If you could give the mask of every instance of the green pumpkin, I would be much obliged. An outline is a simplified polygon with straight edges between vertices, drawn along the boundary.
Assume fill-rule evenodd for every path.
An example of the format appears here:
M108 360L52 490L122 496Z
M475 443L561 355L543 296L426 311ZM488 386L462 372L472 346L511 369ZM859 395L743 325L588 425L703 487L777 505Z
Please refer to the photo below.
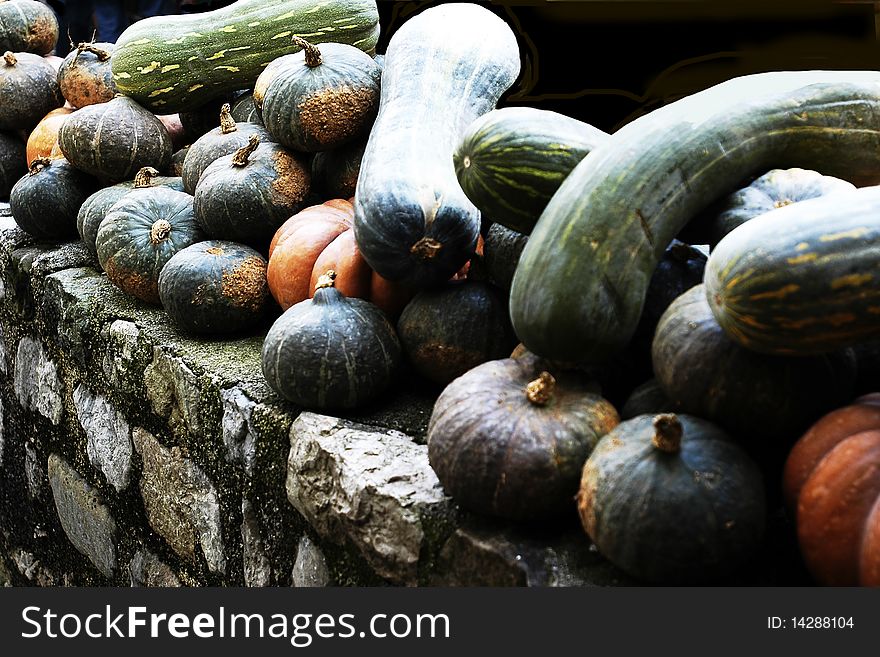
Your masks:
M153 187L131 191L110 208L98 231L96 245L99 262L111 282L128 294L149 303L159 304L158 278L162 268L175 253L188 246L205 239L194 218L192 199L188 194L161 187Z
M79 43L64 59L58 71L58 80L63 97L75 108L79 108L98 103L106 103L113 99L117 92L110 66L110 58L115 47L113 43Z
M360 165L366 145L366 139L357 139L334 149L315 153L311 165L311 173L314 190L324 199L348 199L353 198L360 170Z
M247 93L236 100L231 109L231 116L236 122L249 123L253 123L262 126L263 122L260 112L255 103L253 93Z
M304 152L314 152L332 149L368 131L377 114L379 103L381 70L371 57L358 48L347 44L325 43L319 47L295 36L293 41L302 47L301 52L288 56L285 66L276 71L262 98L262 116L264 124L274 140L293 150Z
M28 171L26 156L26 144L14 134L0 132L0 199L7 199L12 188L16 181Z
M10 206L14 219L21 229L40 240L57 241L76 236L76 218L80 207L96 186L94 179L75 168L63 158L34 158L29 171L13 187L10 193Z
M47 55L55 48L59 35L59 25L54 11L47 4L33 0L3 0L0 4L0 52L8 51L33 53L37 55Z
M63 105L64 101L56 77L56 70L44 57L24 52L14 53L8 50L0 59L0 131L24 130L29 132L48 112Z

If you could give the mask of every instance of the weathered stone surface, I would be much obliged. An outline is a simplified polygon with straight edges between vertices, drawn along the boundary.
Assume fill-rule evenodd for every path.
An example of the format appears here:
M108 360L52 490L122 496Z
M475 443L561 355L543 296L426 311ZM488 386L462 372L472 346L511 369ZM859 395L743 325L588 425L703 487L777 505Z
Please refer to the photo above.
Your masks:
M118 319L113 321L106 330L106 350L102 358L101 367L109 386L116 390L122 390L136 395L143 388L144 370L153 353L153 347L135 323L127 320Z
M16 356L14 378L14 390L21 405L29 410L36 411L55 425L59 424L63 416L63 385L54 362L48 358L41 343L25 335L20 341Z
M153 360L144 373L147 396L154 412L159 416L167 419L174 430L189 431L194 434L201 432L202 422L200 411L200 393L197 376L193 372L181 359L168 354L159 347L155 347Z
M180 587L181 583L174 571L157 556L146 550L139 550L133 557L129 565L130 582L132 587Z
M322 537L338 542L351 541L379 575L397 583L416 584L421 556L431 540L443 533L443 526L455 512L450 499L445 496L434 472L429 465L426 446L414 444L408 436L394 431L382 432L369 427L314 413L302 413L291 426L286 488L289 501L312 525Z
M104 503L99 493L95 490L81 477L79 473L56 454L51 454L48 461L49 482L53 493L55 505L62 527L73 545L88 558L105 577L111 578L117 567L116 544L117 525L108 508Z
M2 324L0 324L0 375L8 375L8 359L5 336ZM0 301L2 301L2 296L0 296Z
M56 585L56 578L52 572L48 570L34 554L26 550L20 549L12 549L12 558L20 574L28 580L40 586L47 587Z
M30 440L25 445L25 459L24 466L26 483L29 497L34 501L39 501L43 499L44 488L47 481L45 469L34 445Z
M261 534L257 516L249 500L245 499L242 502L242 512L243 520L241 528L245 585L251 587L262 587L270 585L272 572L267 550Z
M103 473L109 482L118 492L128 487L132 456L131 429L125 419L103 395L93 393L80 383L74 391L73 398L78 419L87 436L87 454L92 465Z
M255 430L252 423L252 415L256 404L238 387L220 391L223 404L223 415L221 424L223 441L226 448L227 460L243 467L246 473L251 474L255 457Z
M199 547L210 570L214 572L225 573L226 567L221 522L219 501L215 487L201 469L178 447L165 448L147 431L136 427L132 433L134 447L143 460L143 471L140 483L141 493L151 527L164 538L176 553L191 560L195 559L195 549Z
M3 405L2 398L0 398L0 468L3 464L3 460L5 441L5 418Z
M14 585L12 575L7 568L3 559L0 557L0 587L6 588Z
M5 201L0 201L0 217L10 217L12 216L10 204Z
M325 587L331 585L330 575L324 555L320 549L309 537L304 535L298 543L296 560L292 572L292 584L296 587Z

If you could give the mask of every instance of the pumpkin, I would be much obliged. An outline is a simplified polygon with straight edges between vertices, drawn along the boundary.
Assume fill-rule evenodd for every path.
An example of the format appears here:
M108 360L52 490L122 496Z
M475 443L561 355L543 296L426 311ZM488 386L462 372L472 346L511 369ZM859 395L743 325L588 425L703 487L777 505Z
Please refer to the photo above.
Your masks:
M706 420L686 415L664 414L639 416L623 422L601 439L584 465L577 500L582 526L602 555L629 574L653 583L708 583L731 575L759 549L765 529L766 505L761 473L745 452L722 431Z
M27 140L26 162L31 162L38 157L62 157L60 150L55 148L58 142L58 133L61 126L69 115L76 110L65 107L61 107L52 110L42 118L30 134Z
M492 284L475 281L456 281L439 288L420 291L403 310L397 325L398 333L408 360L421 375L436 383L444 385L484 362L498 359L510 354L517 342L509 322L506 299Z
M333 269L336 273L335 286L344 296L361 298L372 302L393 318L397 317L414 294L408 289L388 281L372 271L360 255L351 229L354 211L352 202L341 199L335 199L305 208L285 222L276 232L269 247L268 281L271 293L283 310L310 297L314 292L318 279L326 270Z
M231 242L211 240L190 245L174 254L161 270L159 278L159 294L162 305L177 326L190 333L201 335L238 333L253 328L262 318L269 295L266 280L266 261L259 253L248 247Z
M16 181L27 172L28 168L25 156L26 149L24 143L14 135L0 132L0 199L6 199Z
M171 176L180 177L182 182L182 172L185 159L191 146L184 146L184 147L175 152L172 156L171 164L169 166L169 173Z
M380 309L365 300L346 297L334 287L335 272L330 271L319 279L313 297L289 308L271 327L264 341L262 352L262 368L264 376L271 388L286 399L300 406L322 410L355 408L375 399L387 388L400 359L401 348L393 327Z
M250 123L254 123L258 125L263 125L262 118L258 109L255 104L253 93L247 93L236 100L231 109L231 116L237 122Z
M54 11L44 3L33 0L5 0L0 3L0 52L9 51L32 53L38 55L46 55L54 49L59 36L59 26Z
M265 130L256 124L244 123L239 123L231 116L229 103L224 103L219 111L220 125L208 131L193 142L187 154L183 164L182 175L184 183L184 190L193 195L202 174L209 165L222 156L231 155L241 148L247 145L251 135L257 135L261 141L270 142L271 138Z
M350 198L354 196L361 162L366 144L364 139L356 139L331 150L322 151L314 154L311 165L311 171L313 187L325 199L343 198Z
M236 241L264 251L275 232L286 219L302 208L310 186L310 174L302 158L273 143L260 144L259 136L251 134L248 144L231 155L220 157L207 167L201 177L195 191L195 216L205 233L212 238Z
M165 127L159 119L129 98L119 95L108 102L86 106L68 117L59 130L59 145L64 156L76 167L100 178L114 182L129 179L142 167L151 166L161 171L167 170L172 154L171 139Z
M669 399L656 379L650 379L633 390L622 406L620 413L621 419L626 420L640 415L672 412L678 410L673 402Z
M96 244L97 234L101 223L112 206L132 190L157 186L166 187L178 191L182 191L182 183L180 177L159 177L157 170L151 167L145 167L138 172L133 180L100 189L88 197L82 204L77 214L76 227L87 251L97 259L97 249Z
M484 240L482 263L490 281L503 290L508 294L520 255L528 240L528 236L506 227L498 223L492 223L489 227Z
M64 104L56 78L56 70L42 57L28 53L7 51L0 59L0 124L0 130L30 130L51 110Z
M194 218L192 197L185 193L161 187L151 187L131 191L112 206L101 223L96 238L96 248L99 262L111 282L128 294L149 303L159 304L158 281L161 269L175 253L188 246L206 239Z
M303 50L290 56L284 67L275 72L275 76L265 91L262 102L262 116L264 124L274 140L291 149L302 152L315 152L334 148L369 130L378 110L380 91L381 70L371 56L354 46L342 43L325 43L319 47L295 35L292 41Z
M193 143L205 134L221 125L220 114L224 105L234 102L233 95L228 93L211 100L203 105L190 111L179 112L178 116L184 131L185 143Z
M37 158L31 162L29 171L13 187L10 193L10 206L14 219L21 229L39 239L54 241L63 240L76 235L76 218L79 208L95 187L95 181L63 159Z
M574 498L583 464L598 441L618 424L619 418L613 406L595 393L578 377L568 374L551 374L540 359L511 359L486 362L472 369L449 384L437 399L429 422L427 439L429 460L445 491L461 506L478 513L520 521L551 519L574 511Z
M810 428L793 448L785 464L783 487L786 500L790 507L796 510L798 539L802 555L809 570L820 583L833 586L880 586L880 454L880 394L871 394L858 399L852 404L829 413Z
M75 109L98 103L104 103L112 100L117 92L110 65L110 59L115 47L113 43L79 43L75 49L68 53L58 71L58 81L64 97Z

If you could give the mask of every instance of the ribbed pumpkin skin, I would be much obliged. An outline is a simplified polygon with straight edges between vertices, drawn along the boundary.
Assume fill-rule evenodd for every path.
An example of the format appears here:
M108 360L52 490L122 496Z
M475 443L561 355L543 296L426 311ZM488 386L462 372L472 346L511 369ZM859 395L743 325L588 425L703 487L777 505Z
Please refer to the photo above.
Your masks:
M574 498L584 462L601 437L620 422L612 405L575 378L558 378L548 402L543 405L530 401L525 388L543 372L539 362L528 360L503 359L483 363L449 384L435 403L428 429L428 458L445 491L460 505L475 512L519 521L553 519L574 511Z
M32 0L10 0L6 2L0 2L0 53L7 51L32 53L38 55L46 55L54 49L59 36L59 27L54 11L45 4Z
M658 324L652 348L652 359L656 378L667 396L684 411L716 422L739 440L765 442L786 447L823 413L845 402L852 395L856 372L854 357L850 350L808 357L791 357L771 356L750 351L730 339L716 322L706 302L704 286L696 286L673 302Z
M247 145L250 135L257 135L263 144L272 142L272 138L263 127L255 124L235 122L235 129L224 133L221 127L214 128L200 137L190 146L183 163L182 175L185 191L193 196L200 178L209 165L221 157L232 154L239 149Z
M127 181L111 186L102 188L91 195L83 202L77 214L76 224L77 230L87 251L97 258L97 250L96 243L98 231L101 223L113 205L134 189L134 181ZM165 187L177 191L183 191L182 180L178 177L157 177L152 180L152 185L158 187Z
M650 379L633 390L621 408L620 415L622 420L631 419L639 415L665 413L679 410L676 406L668 397L656 379Z
M810 571L820 583L833 586L880 586L880 442L880 394L875 393L856 400L853 404L830 413L817 422L793 448L785 467L783 486L787 504L797 510L797 531L802 554Z
M316 409L348 409L361 406L381 395L388 385L400 359L400 346L393 328L382 311L369 302L344 297L335 287L316 290L314 297L289 308L271 327L264 342L262 354L262 371L269 385L284 398L300 406Z
M161 269L175 253L188 246L206 239L195 221L192 206L192 197L185 193L163 188L149 188L130 192L112 207L100 225L97 236L96 245L99 262L111 282L128 294L149 303L159 305L158 280ZM160 219L170 223L170 231L159 240L151 240L151 230Z
M408 359L419 373L434 382L444 385L484 362L498 359L510 354L517 342L509 323L506 300L497 289L487 283L472 281L446 283L444 287L419 292L403 311L397 325L398 334Z
M60 127L69 115L76 110L65 107L61 107L50 111L35 127L31 132L27 140L27 163L38 157L53 157L53 148L56 152L55 157L60 156L60 152L56 149Z
M10 204L13 216L17 224L26 232L41 240L62 240L76 236L76 218L79 208L95 187L95 181L88 175L76 169L63 158L48 160L43 164L31 163L31 173L25 174L13 187L10 193Z
M682 227L710 203L736 190L741 181L776 167L816 168L859 185L880 182L880 71L807 71L763 73L734 79L665 106L624 126L580 163L565 180L544 211L521 258L511 291L511 317L519 338L533 351L545 357L598 362L627 345L638 323L649 279L665 247Z
M28 170L25 144L15 135L0 132L0 199L7 199L13 186Z
M234 334L251 329L261 320L269 295L266 280L266 261L258 252L246 246L226 241L209 240L191 245L176 253L162 268L159 278L159 293L162 305L177 326L190 333L200 335Z
M771 354L814 354L869 341L880 336L880 187L866 187L813 199L771 211L743 225L720 242L709 258L705 276L707 298L717 320L731 338L749 349Z
M3 101L0 105L0 130L30 130L51 110L61 106L64 102L57 82L55 69L43 57L25 52L4 54L0 51L0 97Z
M289 37L294 34L314 39L351 43L367 52L374 50L379 35L378 12L375 0L239 0L230 5L210 12L148 18L133 24L120 35L112 61L112 69L119 90L153 110L169 113L192 110L225 91L251 88L266 64L281 56L298 50ZM152 68L148 75L141 74L137 67Z
M236 122L253 123L262 126L263 122L260 113L255 104L253 93L248 93L237 100L232 107L231 112L233 118Z
M528 235L549 201L566 177L589 152L608 138L608 134L590 125L555 112L527 107L508 107L491 111L475 120L468 128L453 154L456 174L463 190L483 215L509 228Z
M185 146L173 154L171 163L169 166L169 175L177 177L181 177L181 185L182 183L182 175L185 159L191 146Z
M244 166L236 166L233 162L235 155L228 155L218 158L205 169L196 188L194 202L195 216L205 233L211 238L240 242L264 252L275 232L287 218L302 208L310 187L310 174L300 155L291 153L276 143L260 144L250 156Z
M315 153L311 165L311 171L314 190L326 198L352 198L355 193L362 160L366 145L366 140L356 139L335 149Z
M355 198L355 235L360 249L370 266L385 278L418 288L445 282L473 255L480 227L479 212L463 193L455 175L452 154L464 130L479 116L494 108L501 95L513 84L520 71L520 57L516 40L509 26L487 9L473 4L456 3L432 7L405 22L392 37L385 55L380 108L364 153Z
M680 451L673 453L661 451L652 444L654 415L642 415L621 423L600 441L584 465L578 498L578 507L584 529L605 557L631 575L655 583L705 583L717 581L733 573L760 546L764 531L766 514L763 481L759 470L743 451L722 431L707 421L687 415L675 415L683 428Z
M375 118L379 104L381 70L371 57L358 48L345 44L326 43L319 46L321 62L313 67L307 65L305 50L291 56L284 67L278 70L265 92L262 102L262 116L264 124L274 140L293 150L304 152L316 152L335 148L367 131Z
M75 108L79 108L98 103L105 103L113 99L117 91L110 67L110 57L115 48L115 44L103 42L80 44L65 57L58 71L58 80L63 97Z
M59 130L59 145L66 158L76 167L98 177L114 182L132 178L137 171L149 165L160 171L167 170L172 154L171 140L166 128L158 118L130 99L121 95L108 102L85 107L68 117Z

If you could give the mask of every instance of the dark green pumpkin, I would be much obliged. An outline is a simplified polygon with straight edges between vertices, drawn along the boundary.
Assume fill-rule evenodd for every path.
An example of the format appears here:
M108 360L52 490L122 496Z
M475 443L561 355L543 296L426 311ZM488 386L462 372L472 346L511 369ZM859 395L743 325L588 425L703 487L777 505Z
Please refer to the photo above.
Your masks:
M556 519L575 510L574 500L583 464L600 438L618 424L619 418L613 407L576 376L548 372L537 359L511 358L483 363L449 384L436 401L428 427L428 458L445 491L461 506L479 513L520 521Z
M253 123L262 126L263 124L262 118L254 100L253 93L247 93L236 100L231 109L231 116L236 122L249 123Z
M89 105L108 102L113 99L117 92L110 66L110 60L115 44L100 42L98 43L79 43L64 59L58 71L58 80L63 97L76 109Z
M225 104L232 104L235 100L235 95L231 93L225 93L218 97L208 101L200 106L189 111L179 112L179 117L184 133L184 143L192 144L205 134L221 125L220 115L222 108Z
M482 264L491 282L508 294L519 258L528 240L528 236L494 222L488 229L484 241L483 249Z
M314 297L293 305L273 324L265 339L262 352L262 371L271 388L287 400L304 407L318 409L348 409L358 407L380 396L390 383L400 359L401 348L393 327L383 312L368 301L343 296L333 285L334 273L330 272L319 280Z
M602 555L631 575L653 583L716 583L735 573L761 546L766 520L765 495L761 473L745 453L724 432L707 421L687 415L642 415L621 423L600 441L584 465L578 498L578 508L584 528Z
M110 208L98 231L96 245L99 262L111 282L130 295L152 304L159 304L158 281L161 269L175 253L188 246L205 239L194 218L192 197L185 193L161 187L152 187L146 189L132 190Z
M134 180L120 183L100 189L88 197L82 204L77 214L76 224L77 230L87 251L97 258L96 238L101 223L112 206L135 188L155 187L164 187L178 191L183 191L182 180L178 177L160 177L154 168L147 167L138 172Z
M246 246L226 241L209 240L191 245L177 252L162 268L159 278L159 295L163 306L177 326L190 333L202 335L233 334L253 329L262 319L269 297L266 275L267 262L258 252Z
M45 58L31 53L6 51L0 59L0 129L5 131L20 130L30 131L48 112L63 105L64 101L56 77L56 70Z
M704 285L692 288L672 303L658 324L652 350L652 358L655 375L664 392L681 410L716 422L738 439L761 450L776 447L786 448L814 421L824 413L850 400L853 393L856 374L854 355L848 350L810 357L771 356L750 351L731 340L717 323L706 300Z
M13 186L28 170L26 158L26 144L14 134L0 132L0 199L7 199Z
M264 124L274 140L290 149L302 152L316 152L335 148L368 131L377 113L379 104L381 70L370 56L355 46L342 43L324 43L319 47L295 36L293 41L303 49L299 52L289 56L284 67L276 71L263 96L261 112Z
M311 171L313 187L320 196L327 199L339 198L348 200L354 196L361 163L366 145L366 140L357 139L331 150L315 153L311 165Z
M408 360L419 373L434 382L444 385L482 363L507 356L517 343L508 319L506 298L490 284L476 281L450 282L441 288L422 291L413 298L402 312L397 325L398 333Z
M209 165L219 158L234 153L241 148L247 145L251 135L257 135L262 142L270 142L271 138L266 130L258 125L250 123L239 123L232 117L229 104L225 103L220 110L220 125L207 132L194 141L190 147L183 164L182 175L184 183L184 188L187 193L195 194L195 190L201 176Z
M650 379L633 390L622 406L620 414L622 421L641 415L672 412L678 410L655 379Z
M26 232L41 240L64 240L76 236L76 219L79 208L95 188L94 179L75 168L63 158L35 158L28 172L14 185L10 193L10 205L15 222Z
M4 0L0 5L0 51L26 52L38 55L47 55L55 48L59 35L59 25L54 12L47 4L33 0Z
M185 159L191 146L187 145L175 152L172 157L171 163L169 166L169 175L182 178L182 173Z
M251 134L249 144L230 155L220 157L207 167L201 177L195 193L195 216L205 233L212 238L240 242L265 252L276 230L289 218L303 207L310 188L310 173L301 156L292 153L275 143L260 144L258 135Z
M172 154L171 138L163 123L155 116L127 97L117 96L108 102L87 106L70 115L59 130L59 146L66 158L76 167L100 178L113 182L131 179L140 168L150 166L160 171L165 171L170 163Z

